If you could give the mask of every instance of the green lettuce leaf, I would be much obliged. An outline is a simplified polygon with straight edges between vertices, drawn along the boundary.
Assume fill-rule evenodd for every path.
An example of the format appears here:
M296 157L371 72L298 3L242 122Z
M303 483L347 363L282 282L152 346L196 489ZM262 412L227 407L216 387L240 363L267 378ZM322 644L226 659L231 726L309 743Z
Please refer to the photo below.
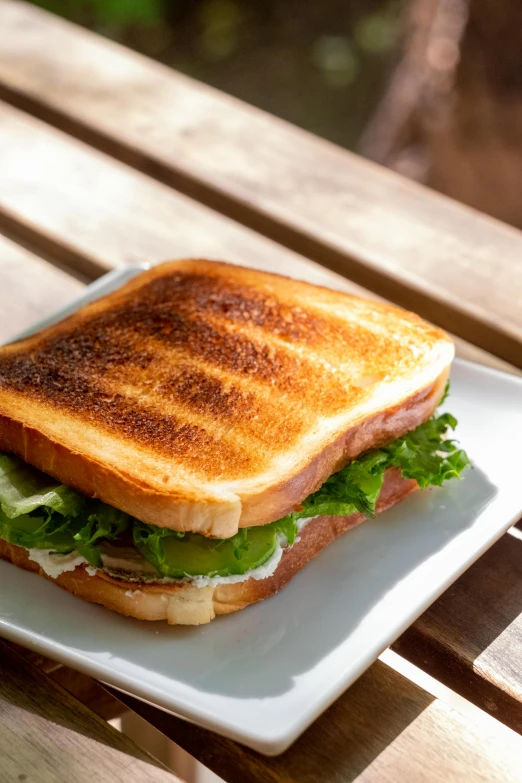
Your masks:
M111 540L117 540L130 525L131 517L125 513L96 499L90 503L90 512L86 523L74 536L74 541L77 549L92 565L101 568L103 564L101 559L100 544L102 539Z
M330 477L319 490L304 500L300 509L291 513L278 523L323 515L336 516L346 516L358 511L368 518L373 518L386 470L391 467L399 467L403 478L415 479L422 489L430 485L440 486L447 480L458 478L470 462L466 453L457 447L455 441L446 437L448 430L455 428L457 421L450 413L433 417L415 429L383 448L372 451L348 464L345 468Z
M43 507L62 515L74 517L81 513L87 500L84 496L69 487L54 481L51 477L32 467L19 458L9 454L0 454L0 506L4 514L11 519Z
M275 531L283 535L290 546L293 545L297 536L298 532L297 520L290 516L287 516L267 526L268 527L273 527Z
M444 391L442 396L438 404L438 407L442 406L446 401L450 393L450 383L449 379L446 383Z
M76 548L93 566L102 567L100 544L103 540L118 540L128 529L132 534L135 547L163 575L179 578L187 574L217 576L244 573L263 564L273 554L280 534L291 546L296 539L299 519L321 516L346 516L358 511L367 517L374 517L386 470L391 467L399 468L404 478L415 479L421 488L457 478L470 463L467 456L447 434L458 423L451 414L445 413L434 417L389 445L365 454L326 480L319 490L306 498L297 510L269 525L242 529L230 539L209 539L197 534L179 532L143 523L98 500L92 500L57 482L12 455L0 455L0 538L27 548L38 548L66 554Z
M71 488L57 482L13 455L0 454L0 538L28 549L47 549L64 555L76 549L94 566L102 567L99 544L102 539L117 539L130 523L130 517L117 509L98 500L91 500Z
M29 549L35 548L48 549L61 554L67 554L76 548L73 536L74 525L72 518L51 513L45 513L45 509L42 509L42 514L22 514L11 520L4 512L0 510L0 538L17 545Z
M383 449L387 456L388 466L400 467L403 478L416 479L421 489L430 485L441 486L445 481L459 477L463 470L471 463L465 452L458 448L455 441L445 437L448 429L454 429L457 423L456 419L448 412L437 417L433 417L423 424Z

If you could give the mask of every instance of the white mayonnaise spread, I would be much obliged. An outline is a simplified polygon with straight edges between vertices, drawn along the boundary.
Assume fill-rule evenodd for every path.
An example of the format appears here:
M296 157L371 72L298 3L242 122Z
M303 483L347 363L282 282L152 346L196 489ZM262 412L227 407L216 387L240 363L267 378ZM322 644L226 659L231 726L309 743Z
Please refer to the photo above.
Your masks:
M133 566L127 569L127 564L124 558L115 559L102 557L106 571L109 575L127 582L142 583L152 582L156 584L192 584L198 587L212 586L214 587L220 584L233 584L252 579L258 580L267 578L273 575L281 559L286 541L282 536L271 557L261 566L241 574L236 574L228 576L218 576L212 577L187 575L180 579L165 577L158 577L155 568L152 574L149 569L138 569Z
M39 564L43 571L50 577L55 578L66 572L72 571L79 565L87 564L86 559L76 551L66 554L62 554L52 553L51 550L42 550L35 548L28 550L29 555L29 559Z
M215 576L217 577L195 576L186 577L182 581L191 583L198 587L211 586L216 586L220 584L232 584L241 582L247 579L261 580L272 576L276 569L281 559L283 552L283 548L279 541L272 556L262 565L243 574L232 575L225 577Z
M248 579L260 580L272 577L283 555L283 550L288 544L286 537L280 533L274 553L262 566L242 574L231 575L226 577L218 576L212 577L187 575L182 579L174 579L166 577L155 578L156 573L155 568L132 549L129 553L129 558L103 554L104 571L127 582L143 582L152 581L156 584L190 583L200 587L239 583ZM44 572L52 578L56 578L63 573L74 570L77 566L86 565L86 572L93 577L97 572L96 568L88 564L85 558L76 551L65 555L53 553L49 550L29 549L29 558L38 563ZM298 530L301 531L312 518L304 518L298 521ZM135 572L136 576L130 575L131 570ZM120 573L125 570L125 574Z

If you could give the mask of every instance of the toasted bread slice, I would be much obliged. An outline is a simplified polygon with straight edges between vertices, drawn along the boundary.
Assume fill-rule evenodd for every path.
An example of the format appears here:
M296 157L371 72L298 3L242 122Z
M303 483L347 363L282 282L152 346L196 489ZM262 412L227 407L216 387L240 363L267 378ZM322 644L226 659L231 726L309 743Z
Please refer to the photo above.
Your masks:
M27 550L4 541L0 539L0 557L26 569L40 574L79 598L102 605L121 614L144 620L162 620L174 625L197 625L210 622L216 615L231 613L273 595L286 585L294 575L336 538L365 520L362 514L356 513L346 517L323 516L312 520L304 529L293 547L285 549L280 563L272 576L262 580L246 579L240 583L200 587L189 584L156 584L121 581L99 571L94 575L89 575L84 566L78 566L73 572L65 572L55 579L47 576L37 563L29 559ZM381 512L403 499L417 489L416 481L401 478L399 470L393 468L386 472L381 493L377 505L377 512Z
M240 526L264 524L282 517L324 482L327 477L367 449L391 441L429 418L441 397L454 353L453 343L445 333L402 309L259 271L203 260L187 260L162 264L142 274L119 290L34 336L0 349L0 450L12 451L44 472L90 496L95 496L151 524L223 538L235 534Z

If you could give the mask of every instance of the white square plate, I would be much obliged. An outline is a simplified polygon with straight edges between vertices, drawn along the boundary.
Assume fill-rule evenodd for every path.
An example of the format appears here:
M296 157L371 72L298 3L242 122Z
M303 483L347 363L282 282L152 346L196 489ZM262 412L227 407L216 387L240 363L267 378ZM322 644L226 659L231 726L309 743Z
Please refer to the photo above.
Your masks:
M522 493L519 454L522 431L522 380L468 363L456 361L453 371L449 408L459 420L458 437L475 464L462 481L450 482L446 487L417 493L395 508L343 536L316 558L277 596L233 615L218 618L206 627L186 628L134 621L77 599L41 578L0 561L0 635L85 672L124 691L272 756L285 750L324 709L344 690L475 560L522 515ZM111 274L74 303L74 308L117 287L139 271L135 268ZM35 328L57 320L55 316Z

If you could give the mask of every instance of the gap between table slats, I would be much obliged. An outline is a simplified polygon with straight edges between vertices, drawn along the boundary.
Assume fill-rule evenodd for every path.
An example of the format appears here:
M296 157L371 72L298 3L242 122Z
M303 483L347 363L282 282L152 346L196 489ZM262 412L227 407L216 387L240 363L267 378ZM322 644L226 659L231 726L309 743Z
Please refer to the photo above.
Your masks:
M59 781L74 781L78 783L90 783L95 780L111 783L180 783L180 779L170 772L127 737L114 729L42 672L14 651L9 644L0 640L0 723L2 727L0 734L0 780L6 783L13 781L34 781L40 783L55 783Z

